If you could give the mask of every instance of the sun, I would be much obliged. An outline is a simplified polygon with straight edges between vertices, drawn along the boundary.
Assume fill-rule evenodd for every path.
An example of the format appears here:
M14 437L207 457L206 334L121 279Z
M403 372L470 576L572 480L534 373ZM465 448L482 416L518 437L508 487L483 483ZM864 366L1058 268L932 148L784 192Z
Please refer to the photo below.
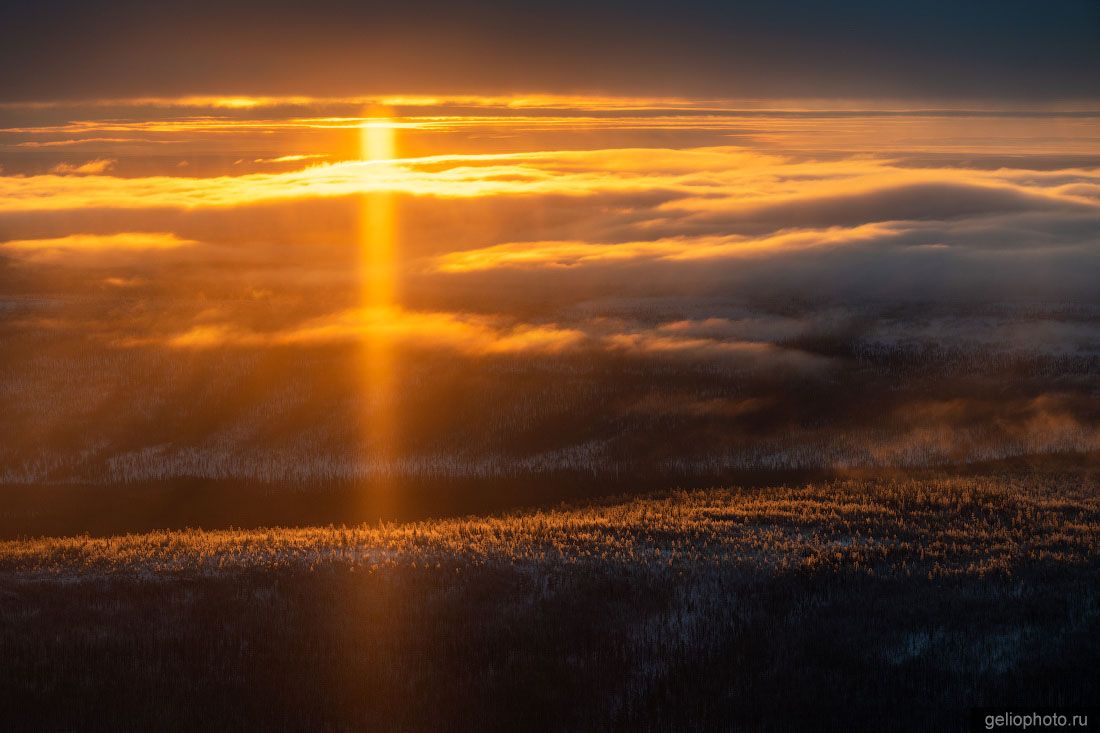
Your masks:
M396 157L395 130L396 125L390 117L371 117L360 124L360 159L366 161L378 161L391 160Z

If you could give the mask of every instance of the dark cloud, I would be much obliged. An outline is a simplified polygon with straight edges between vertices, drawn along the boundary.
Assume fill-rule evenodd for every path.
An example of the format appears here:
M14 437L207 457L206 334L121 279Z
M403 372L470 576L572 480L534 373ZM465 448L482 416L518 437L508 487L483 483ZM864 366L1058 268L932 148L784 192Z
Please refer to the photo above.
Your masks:
M654 225L651 217L642 221L641 226L648 236L691 234L758 234L789 228L849 227L872 222L949 220L989 215L1025 212L1061 212L1065 214L1091 215L1086 226L1095 224L1096 208L1085 204L1007 187L947 182L923 182L899 185L890 185L840 194L797 195L783 201L746 206L734 203L728 208L714 206L715 210L670 217L659 225ZM629 226L619 235L628 238L638 226ZM1051 223L1056 226L1066 219L1056 218ZM1071 218L1067 224L1081 221Z
M1007 215L915 226L891 233L807 249L777 249L750 255L688 260L605 261L567 268L505 269L430 277L417 288L416 296L427 302L476 302L478 293L492 293L492 300L559 307L573 301L616 293L622 296L689 295L749 299L802 299L856 303L879 302L929 302L974 303L1045 300L1100 303L1100 291L1093 273L1100 271L1100 250L1095 235L1098 219L1082 217L1072 223L1056 218Z

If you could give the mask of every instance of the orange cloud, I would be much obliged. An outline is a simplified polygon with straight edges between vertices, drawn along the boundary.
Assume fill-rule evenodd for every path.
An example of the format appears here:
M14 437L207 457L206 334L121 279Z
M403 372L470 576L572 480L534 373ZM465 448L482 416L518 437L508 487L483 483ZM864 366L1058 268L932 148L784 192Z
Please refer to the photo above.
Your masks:
M574 325L518 323L502 317L443 312L411 311L398 308L363 308L329 314L295 326L269 331L250 330L229 321L196 325L184 331L160 337L117 339L115 345L130 346L158 345L176 349L295 347L357 342L384 343L391 346L449 351L471 356L510 354L554 354L582 350L596 350L640 357L652 356L710 360L734 360L745 366L814 371L829 367L831 360L761 341L705 336L687 332L684 322L638 327L596 319Z
M159 343L175 348L205 348L227 346L293 346L358 341L380 340L400 346L441 348L476 355L529 352L555 353L578 347L587 337L582 331L549 324L514 324L498 318L451 313L410 311L397 308L351 309L285 329L267 332L250 331L228 323L201 325L162 339L131 339L122 341L123 346Z
M120 177L91 173L77 177L65 175L0 176L0 212L106 208L116 209L226 207L279 200L345 196L381 191L423 196L452 197L669 193L680 199L660 207L655 214L747 210L769 204L797 205L827 197L856 196L878 190L933 183L977 186L1040 197L1049 202L1080 206L1096 206L1095 198L1055 190L1051 181L1006 170L989 171L942 168L900 168L884 160L856 159L800 162L726 146L722 148L666 149L625 148L583 151L549 151L497 154L442 155L375 161L340 161L285 172L206 177L176 176ZM1100 181L1100 171L1079 171L1077 184Z
M59 175L75 174L86 175L95 175L102 174L110 170L116 165L117 161L113 159L95 159L79 165L74 165L66 163L59 164L50 171Z
M25 259L39 260L60 258L72 254L112 252L141 252L155 250L170 250L197 244L196 241L181 238L170 232L124 232L109 235L89 234L76 234L54 238L12 240L0 243L0 250L14 253Z
M868 224L849 228L835 227L817 230L795 230L757 238L734 236L679 237L650 241L613 244L580 242L528 242L510 243L478 249L449 253L435 259L434 266L438 272L458 273L499 268L573 267L583 265L650 260L678 261L746 257L764 253L858 243L900 233L905 229L893 224Z
M278 163L300 162L301 161L322 159L330 157L326 154L291 154L270 158L260 158L253 161L255 163L273 164Z

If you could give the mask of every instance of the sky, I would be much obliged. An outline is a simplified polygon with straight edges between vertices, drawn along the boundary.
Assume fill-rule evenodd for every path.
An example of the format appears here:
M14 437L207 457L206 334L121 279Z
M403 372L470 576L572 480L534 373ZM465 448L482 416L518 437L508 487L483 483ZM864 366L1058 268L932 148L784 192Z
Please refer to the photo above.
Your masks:
M1100 115L1096 3L921 3L589 4L371 5L320 0L309 3L30 3L5 6L0 66L0 409L20 429L0 450L0 481L119 480L180 476L332 476L392 470L470 476L571 466L621 467L640 454L689 474L709 466L908 465L1100 446L1095 380L1100 343Z
M1100 83L1100 7L1090 0L925 0L921 2L793 0L741 2L599 2L561 1L450 3L416 0L394 3L312 0L308 2L213 1L175 2L44 0L3 4L0 51L0 101L184 95L198 93L249 95L539 92L737 98L796 98L991 99L1042 102L1095 99Z

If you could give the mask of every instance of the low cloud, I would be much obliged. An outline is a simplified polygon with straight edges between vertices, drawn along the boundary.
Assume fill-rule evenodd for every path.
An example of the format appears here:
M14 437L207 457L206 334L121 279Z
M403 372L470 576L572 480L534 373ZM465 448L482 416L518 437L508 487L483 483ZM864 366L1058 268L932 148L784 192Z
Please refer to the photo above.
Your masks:
M373 348L379 345L443 352L454 352L473 357L512 354L534 354L549 355L575 353L728 363L747 368L817 373L832 366L830 359L762 340L748 340L732 337L733 332L747 330L731 322L667 323L650 326L635 322L595 319L566 323L520 323L513 318L462 313L414 311L393 308L350 309L314 318L295 325L271 330L255 330L237 322L217 318L218 312L207 313L203 323L157 337L112 337L115 344L126 346L160 346L176 349L255 348L317 346L337 344L358 344Z
M292 163L310 160L318 160L330 157L328 154L291 154L270 158L259 158L251 161L255 163L266 164L279 164Z
M114 168L118 160L105 158L92 160L81 164L60 163L52 168L51 172L57 175L97 175L105 173Z
M509 322L505 319L453 313L407 311L395 308L351 309L309 320L298 325L270 331L251 330L230 322L219 322L197 325L184 331L158 338L124 338L117 342L124 346L159 345L184 349L230 347L312 346L345 343L383 343L403 347L451 350L473 355L531 352L542 353L557 353L574 348L586 339L584 332L551 324L529 324Z
M113 234L74 234L62 237L0 241L0 252L20 262L29 264L66 267L109 266L123 260L142 262L145 257L153 254L198 245L196 241L181 238L171 232L124 232Z
M482 249L450 253L436 259L435 266L440 272L457 273L500 268L555 268L634 261L680 261L722 259L758 256L778 252L862 242L897 234L900 230L884 225L871 224L848 229L839 227L823 230L800 230L779 232L771 236L755 238L739 236L680 237L643 242L609 243L569 242L530 242L502 244Z

